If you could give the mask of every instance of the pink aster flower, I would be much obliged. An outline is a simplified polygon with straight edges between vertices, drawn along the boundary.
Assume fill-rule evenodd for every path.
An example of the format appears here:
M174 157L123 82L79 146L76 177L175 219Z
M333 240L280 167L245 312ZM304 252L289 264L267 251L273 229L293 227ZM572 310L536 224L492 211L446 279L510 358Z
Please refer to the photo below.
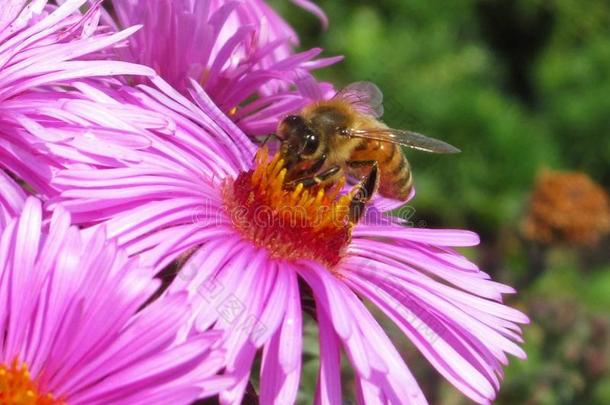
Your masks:
M4 229L10 220L21 212L26 198L26 195L23 189L9 176L4 171L0 171L0 232Z
M40 203L31 196L25 203L22 214L9 221L0 237L0 404L142 404L188 403L200 397L212 395L231 381L215 375L223 363L222 355L215 346L220 334L215 332L192 335L183 343L175 343L177 330L189 312L185 294L167 296L137 312L159 285L151 278L149 269L141 266L137 259L127 257L114 242L106 239L103 228L86 235L70 225L70 216L59 208L53 214L48 232L42 230Z
M501 295L514 292L513 288L495 282L454 249L478 244L478 236L469 231L408 228L400 221L371 210L367 218L354 226L344 220L349 198L336 188L313 196L303 190L291 192L283 190L282 162L257 150L196 83L191 95L197 106L156 78L157 89L143 86L139 95L135 89L130 97L141 106L163 112L177 124L174 135L153 141L151 147L138 151L140 163L123 162L112 168L65 170L54 181L63 190L58 200L83 223L105 222L109 235L116 238L130 254L138 254L158 272L174 259L188 260L169 288L170 293L188 292L192 308L185 332L226 329L227 371L237 376L237 384L221 394L221 403L240 404L257 351L262 350L260 403L294 403L301 371L303 310L314 313L319 327L320 363L316 404L341 404L340 360L342 348L355 370L358 403L426 403L421 390L397 350L362 301L369 301L391 319L440 373L459 390L478 403L490 403L497 393L508 353L524 359L519 324L529 321L524 314L503 304ZM300 213L294 224L283 213Z
M292 28L263 1L234 1L216 0L210 1L176 0L127 1L119 0L113 2L120 26L127 27L141 23L144 28L132 37L128 51L121 54L124 59L153 67L161 77L185 95L192 79L198 81L219 107L250 135L267 135L275 129L279 116L298 109L308 101L307 83L311 80L310 71L335 63L342 58L313 59L322 52L317 48L298 53L293 49L298 43L298 38ZM294 2L318 15L326 24L326 18L320 9L309 1L302 0Z
M47 1L35 1L7 0L2 2L2 9L0 13L0 166L10 170L32 187L35 191L44 194L53 194L50 184L53 169L58 165L54 158L39 147L42 141L68 141L75 133L84 134L86 130L80 124L79 116L88 112L67 112L62 107L62 100L77 97L70 92L75 83L84 79L103 87L105 76L122 74L149 75L155 73L149 68L119 61L105 60L104 51L120 44L138 28L134 27L121 32L113 33L105 32L103 27L98 27L100 9L99 5L93 7L84 15L78 10L87 0L69 0L59 7L47 5Z

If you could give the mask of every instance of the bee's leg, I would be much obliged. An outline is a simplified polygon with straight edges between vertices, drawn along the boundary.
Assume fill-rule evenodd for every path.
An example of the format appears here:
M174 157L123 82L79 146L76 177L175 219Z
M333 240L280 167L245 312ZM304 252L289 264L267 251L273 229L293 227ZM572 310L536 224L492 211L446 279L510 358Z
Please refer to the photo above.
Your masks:
M379 184L379 175L378 164L376 160L366 160L362 161L348 161L347 164L349 168L357 168L370 167L369 171L355 187L356 191L350 204L349 217L350 222L357 223L364 213L366 203L371 199Z
M304 180L314 176L315 173L319 171L324 164L326 160L326 154L323 154L312 166L299 172L295 175L295 179L287 181L286 184L287 188L293 188Z
M327 157L324 153L311 167L305 170L301 173L302 177L306 177L314 175L314 173L318 172L321 169L325 162Z
M300 183L306 188L312 187L320 184L330 179L335 176L341 171L341 167L337 165L334 165L314 176L303 177L286 184L290 187L293 187Z

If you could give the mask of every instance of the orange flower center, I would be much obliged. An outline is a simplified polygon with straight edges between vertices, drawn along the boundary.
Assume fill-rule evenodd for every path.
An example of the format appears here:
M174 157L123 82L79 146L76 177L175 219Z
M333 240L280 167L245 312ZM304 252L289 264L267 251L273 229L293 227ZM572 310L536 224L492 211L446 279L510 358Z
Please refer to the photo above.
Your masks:
M344 178L328 189L318 187L305 189L301 183L293 189L285 189L286 170L283 159L277 154L271 159L266 148L258 150L255 160L255 169L247 172L242 172L236 179L226 182L223 189L225 207L230 214L234 227L245 237L261 248L266 248L272 257L291 260L302 259L312 259L331 267L340 260L351 237L352 224L348 220L349 205L352 198L351 194L340 196L340 191L344 183Z
M66 405L64 401L58 400L48 393L45 394L41 393L36 383L33 381L26 365L14 360L10 366L2 364L0 364L0 405Z

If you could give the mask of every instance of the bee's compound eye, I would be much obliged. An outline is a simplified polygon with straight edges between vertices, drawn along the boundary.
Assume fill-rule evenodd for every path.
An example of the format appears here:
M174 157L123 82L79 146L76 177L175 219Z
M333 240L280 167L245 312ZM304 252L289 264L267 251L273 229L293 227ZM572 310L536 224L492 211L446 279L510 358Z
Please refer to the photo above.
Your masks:
M319 138L316 134L312 132L308 132L304 139L305 143L304 144L303 153L309 155L315 153L319 146Z
M285 118L285 119L287 123L293 124L300 123L301 119L299 116L295 115L291 115Z

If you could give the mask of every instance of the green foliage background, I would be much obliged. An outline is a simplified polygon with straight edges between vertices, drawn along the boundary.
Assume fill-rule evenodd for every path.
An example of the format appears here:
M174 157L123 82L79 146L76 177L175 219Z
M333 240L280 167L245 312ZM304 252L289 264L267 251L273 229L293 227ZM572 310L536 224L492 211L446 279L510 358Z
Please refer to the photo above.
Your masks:
M326 55L345 54L345 62L319 72L319 77L340 87L353 81L370 80L378 84L385 94L385 121L392 127L413 129L447 141L463 149L459 156L440 156L407 152L415 171L417 195L413 202L419 223L432 227L462 227L480 232L483 242L474 259L495 278L519 287L519 294L508 301L532 316L532 325L524 328L529 361L512 359L497 403L560 404L610 404L609 348L610 270L607 239L595 248L583 249L559 247L550 250L545 268L532 267L526 244L520 239L518 226L535 177L540 168L584 171L609 190L610 184L610 3L603 0L516 0L496 1L388 0L375 2L326 0L318 2L330 18L330 27L324 33L317 19L285 1L275 0L270 3L297 28L303 47L322 46ZM416 371L432 403L468 403L440 379L388 323L387 328L402 348L411 368ZM308 338L311 361L305 363L303 387L313 387L316 376L316 337ZM310 403L312 392L303 391L302 403Z

